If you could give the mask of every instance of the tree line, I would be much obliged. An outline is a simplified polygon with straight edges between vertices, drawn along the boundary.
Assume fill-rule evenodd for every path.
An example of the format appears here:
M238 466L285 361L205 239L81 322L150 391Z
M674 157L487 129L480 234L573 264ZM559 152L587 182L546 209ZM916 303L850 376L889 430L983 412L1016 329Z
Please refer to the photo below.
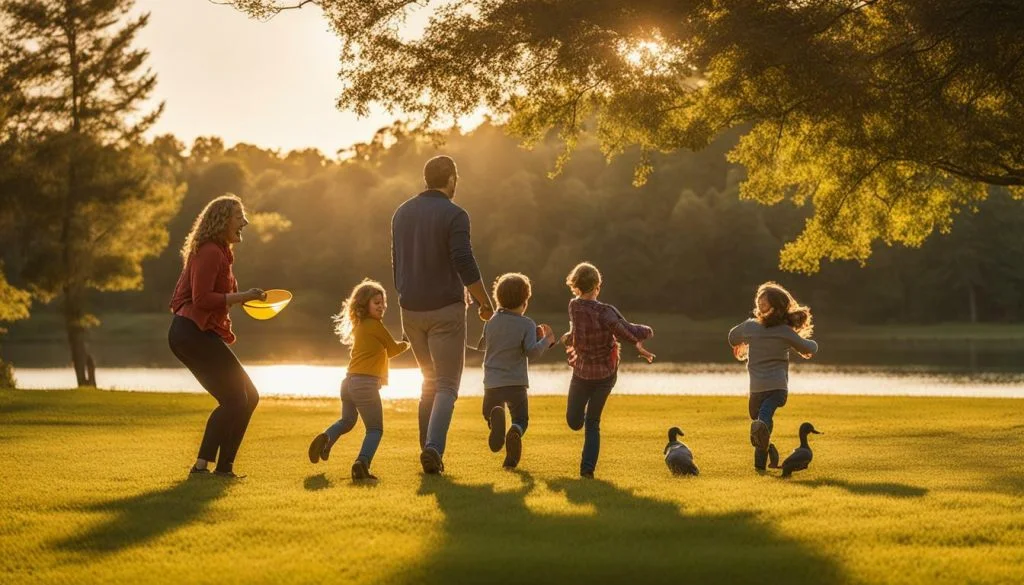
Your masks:
M452 155L459 165L460 179L456 201L471 214L474 251L488 281L507 271L523 271L535 281L531 311L562 311L568 297L564 276L577 261L590 260L601 268L608 283L605 295L631 311L682 313L694 319L739 318L750 308L752 291L764 280L780 280L793 288L825 320L848 323L928 323L954 321L1019 321L1024 315L1019 292L1024 276L1024 245L1016 235L1024 226L1024 208L998 188L970 214L957 215L950 233L933 235L919 248L877 246L870 264L853 262L826 263L816 275L795 274L779 270L779 251L805 224L809 212L784 201L771 207L739 198L744 169L725 160L739 133L725 135L702 152L656 155L652 172L643 186L633 186L633 167L641 155L637 150L608 162L596 143L583 141L562 171L552 176L560 146L554 139L525 150L500 127L488 122L468 133L453 131L436 137L413 133L401 123L381 130L372 141L352 147L343 160L331 159L312 149L282 153L245 144L227 148L216 138L200 138L189 149L169 136L156 141L160 159L171 162L186 190L179 213L168 224L171 244L157 258L143 262L145 289L96 299L103 310L163 311L181 265L177 248L204 203L224 192L238 193L251 211L253 234L239 247L236 274L244 285L290 288L296 295L295 308L311 315L330 315L350 287L366 276L392 286L389 233L391 214L403 200L422 191L422 162L440 151Z

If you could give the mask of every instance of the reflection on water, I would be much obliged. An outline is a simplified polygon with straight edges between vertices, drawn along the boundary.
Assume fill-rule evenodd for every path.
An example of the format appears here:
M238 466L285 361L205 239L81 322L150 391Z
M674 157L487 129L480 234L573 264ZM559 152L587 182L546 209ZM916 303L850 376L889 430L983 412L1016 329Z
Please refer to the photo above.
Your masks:
M790 385L792 393L870 395L1005 397L1024 398L1024 375L1014 374L971 375L942 373L925 369L897 372L873 368L834 368L803 365L793 367ZM742 365L700 364L660 364L655 366L625 366L614 391L618 394L718 395L746 395L747 377ZM345 367L336 366L292 364L288 365L249 365L246 369L262 395L298 397L337 397ZM104 389L145 391L204 392L193 376L185 368L99 368L97 378ZM35 389L66 388L74 384L74 374L70 368L19 368L15 372L19 388ZM563 366L539 366L531 369L531 393L537 395L565 395L572 372ZM382 390L382 397L390 399L418 397L421 380L419 370L414 368L393 368L390 373L390 385ZM482 396L482 370L478 367L466 367L459 395Z
M822 350L811 363L820 366L876 366L901 370L910 367L924 367L959 373L1005 372L1024 373L1024 339L883 339L831 338L820 336ZM347 349L326 332L319 336L294 334L254 335L243 338L233 349L244 364L308 364L341 365L347 362ZM91 349L100 368L174 368L180 365L168 348L165 337L155 337L151 339L100 339L92 342ZM670 332L658 336L648 345L662 363L736 364L724 337L707 337ZM6 340L2 348L3 359L23 368L43 368L67 366L69 359L67 344L49 341ZM564 353L554 350L548 352L537 363L555 365L564 362ZM411 367L415 365L410 351L391 362L396 367ZM479 365L481 355L470 350L467 354L467 364ZM627 348L624 352L624 362L635 362L636 356ZM470 339L475 339L476 332L471 332Z

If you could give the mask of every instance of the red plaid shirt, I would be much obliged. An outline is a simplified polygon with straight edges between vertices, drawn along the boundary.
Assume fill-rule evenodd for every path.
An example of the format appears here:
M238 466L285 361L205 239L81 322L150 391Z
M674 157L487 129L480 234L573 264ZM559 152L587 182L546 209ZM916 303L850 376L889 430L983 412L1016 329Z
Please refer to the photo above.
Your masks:
M650 337L653 332L649 326L629 323L615 307L598 301L575 298L569 302L570 333L566 343L575 349L575 360L570 362L577 377L589 380L606 379L616 373L620 354L619 340L624 340L634 344Z

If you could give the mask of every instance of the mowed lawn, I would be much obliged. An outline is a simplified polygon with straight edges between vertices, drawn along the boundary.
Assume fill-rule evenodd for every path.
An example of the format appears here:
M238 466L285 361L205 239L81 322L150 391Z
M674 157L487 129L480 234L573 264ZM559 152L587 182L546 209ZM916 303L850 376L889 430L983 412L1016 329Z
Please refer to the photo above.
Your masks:
M308 441L337 415L337 400L262 400L235 467L250 476L241 482L186 477L213 399L205 396L80 391L0 391L0 583L504 583L755 584L790 583L1023 583L1024 573L1024 403L1014 400L849 397L793 395L777 416L775 440L784 456L795 446L798 423L808 419L826 434L812 437L816 461L790 481L753 473L745 397L629 397L612 395L602 423L602 454L595 481L576 477L583 434L570 431L564 423L564 397L535 397L520 470L502 471L502 455L489 453L479 397L458 400L442 477L425 477L419 469L415 401L386 403L384 440L372 470L382 478L375 485L353 485L348 473L362 436L362 425L340 441L327 464L311 465L305 457ZM703 472L698 478L672 478L661 460L667 427L680 424Z

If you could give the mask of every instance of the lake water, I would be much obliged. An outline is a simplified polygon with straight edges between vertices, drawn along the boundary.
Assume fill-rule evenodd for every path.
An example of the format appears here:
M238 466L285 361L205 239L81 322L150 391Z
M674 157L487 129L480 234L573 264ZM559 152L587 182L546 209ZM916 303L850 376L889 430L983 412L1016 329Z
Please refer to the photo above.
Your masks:
M1024 339L863 339L821 336L822 351L810 362L795 360L791 367L791 390L795 393L874 395L1024 397ZM744 366L734 360L722 336L705 336L666 330L650 343L659 360L648 366L627 350L615 392L620 394L745 395L748 387ZM254 332L233 348L261 393L266 396L335 397L344 374L348 351L325 329L320 335ZM96 339L91 346L98 364L97 378L102 388L119 390L203 392L193 376L180 365L168 349L164 331L153 331L151 337L135 339ZM69 388L75 383L65 342L9 338L3 345L3 357L16 365L18 387L37 389ZM531 393L565 395L571 375L561 351L550 351L531 367ZM391 384L381 392L385 398L418 398L421 378L410 351L392 361ZM461 395L482 395L481 355L469 350Z
M795 364L791 368L790 391L795 394L874 395L901 396L954 396L1024 398L1024 373L958 373L929 368L895 370L877 367L842 367ZM727 364L677 364L629 365L622 368L615 390L617 394L699 395L745 395L747 391L747 375L741 363ZM286 365L247 365L246 370L263 396L337 398L340 382L346 373L343 366L290 364ZM204 392L193 376L185 368L165 367L135 368L98 368L97 377L103 389L118 390L178 392ZM74 374L70 368L18 368L15 372L19 388L32 389L67 388L74 385ZM565 366L544 365L531 368L531 393L537 395L566 395L571 373ZM390 370L390 385L382 390L382 397L389 399L418 398L421 378L418 368L401 367ZM482 370L477 366L468 366L464 374L460 394L466 396L482 396Z

